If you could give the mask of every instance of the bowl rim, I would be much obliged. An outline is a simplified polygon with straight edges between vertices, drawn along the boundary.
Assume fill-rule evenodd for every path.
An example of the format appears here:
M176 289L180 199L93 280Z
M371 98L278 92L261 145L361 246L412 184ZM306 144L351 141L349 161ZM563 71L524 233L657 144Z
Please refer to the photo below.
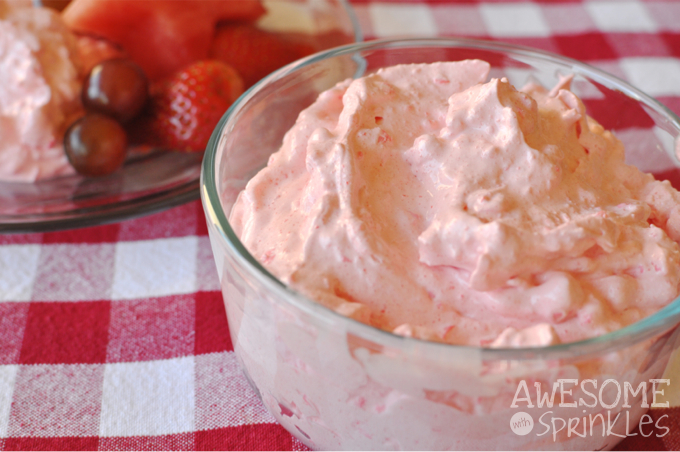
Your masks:
M222 206L216 184L216 155L224 131L232 127L231 120L238 115L244 105L266 85L315 62L334 57L352 54L360 59L359 52L377 49L419 47L462 48L492 51L507 54L512 57L521 56L540 60L555 64L569 70L576 75L582 75L609 88L615 89L651 108L668 120L669 124L680 134L680 118L660 102L617 77L583 62L549 52L525 46L476 39L439 37L431 38L406 37L374 40L354 43L326 50L296 61L274 72L258 82L241 96L225 113L211 135L204 157L201 170L201 198L208 223L214 227L238 265L278 298L325 323L333 324L342 323L347 332L384 346L430 353L439 356L449 354L478 354L482 359L495 360L514 360L555 359L582 357L608 351L613 351L667 332L680 323L680 296L655 313L623 328L595 337L578 341L538 347L496 348L435 342L422 339L402 336L363 323L338 313L292 289L269 272L251 255L233 231ZM363 70L360 63L356 76L360 76Z

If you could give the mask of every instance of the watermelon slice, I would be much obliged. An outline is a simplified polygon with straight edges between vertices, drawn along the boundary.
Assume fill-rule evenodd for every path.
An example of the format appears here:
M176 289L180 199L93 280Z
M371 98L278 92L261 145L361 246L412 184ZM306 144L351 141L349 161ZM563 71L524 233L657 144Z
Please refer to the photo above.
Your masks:
M69 28L78 33L99 36L119 45L127 52L131 59L141 66L152 81L171 74L193 62L207 57L216 25L220 21L254 21L266 11L259 0L156 0L150 1L128 0L73 0L62 12L64 20Z

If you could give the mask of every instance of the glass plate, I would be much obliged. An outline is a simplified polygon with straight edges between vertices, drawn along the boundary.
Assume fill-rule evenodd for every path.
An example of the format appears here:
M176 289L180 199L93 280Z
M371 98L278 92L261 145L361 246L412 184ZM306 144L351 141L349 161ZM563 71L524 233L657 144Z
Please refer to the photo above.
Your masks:
M85 178L79 175L59 177L34 183L0 182L0 233L39 232L90 226L119 221L152 213L185 203L199 198L199 184L202 153L190 153L154 151L129 157L122 169L114 174L99 178ZM344 0L264 0L268 13L260 22L261 27L273 31L289 32L299 30L319 36L317 45L320 50L362 40L360 28L348 2Z

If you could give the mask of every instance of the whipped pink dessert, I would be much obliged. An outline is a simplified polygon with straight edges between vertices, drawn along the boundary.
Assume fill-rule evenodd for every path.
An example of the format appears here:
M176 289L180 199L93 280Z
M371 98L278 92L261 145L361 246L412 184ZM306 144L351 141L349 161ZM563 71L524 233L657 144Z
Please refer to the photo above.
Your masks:
M0 0L0 137L0 180L29 182L61 175L74 173L63 150L62 139L68 118L79 110L81 85L77 56L76 39L66 27L57 12L46 8L34 8L29 0Z
M504 79L489 79L489 65L481 60L395 66L356 80L345 81L324 93L301 114L279 150L239 195L229 220L245 246L273 274L302 294L344 315L397 334L448 343L500 347L541 346L599 336L642 319L672 301L680 293L680 194L669 185L624 163L624 149L616 137L587 115L582 101L570 91L568 79L550 91L533 84L517 90Z

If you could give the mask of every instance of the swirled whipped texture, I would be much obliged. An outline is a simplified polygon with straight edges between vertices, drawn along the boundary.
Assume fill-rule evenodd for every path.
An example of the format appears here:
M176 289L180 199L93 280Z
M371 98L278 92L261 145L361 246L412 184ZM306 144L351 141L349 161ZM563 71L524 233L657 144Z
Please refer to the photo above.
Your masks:
M77 62L75 38L62 22L58 13L47 8L33 8L30 1L12 0L0 0L0 180L28 182L74 172L65 155L62 144L63 133L69 116L78 110L81 87Z
M499 347L539 346L590 338L624 327L660 309L678 296L680 280L680 195L669 185L624 163L624 147L616 137L587 115L583 102L570 91L567 79L550 91L533 83L518 91L504 79L488 79L490 66L479 59L426 65L398 65L356 80L348 80L321 94L313 105L302 112L280 148L241 193L230 215L230 223L249 251L273 274L302 294L340 313L393 333L441 342Z

